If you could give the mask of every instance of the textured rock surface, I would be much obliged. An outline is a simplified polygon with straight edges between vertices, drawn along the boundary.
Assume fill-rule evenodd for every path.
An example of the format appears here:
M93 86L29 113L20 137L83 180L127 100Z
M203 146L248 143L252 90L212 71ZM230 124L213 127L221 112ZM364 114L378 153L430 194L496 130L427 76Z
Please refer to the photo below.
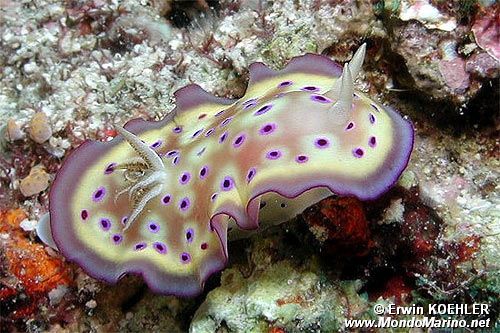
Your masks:
M339 330L343 325L343 320L347 315L358 316L368 308L366 299L357 294L362 283L358 281L332 281L320 267L317 258L313 257L305 261L295 260L278 260L283 255L277 247L282 238L270 235L263 241L258 240L250 247L251 251L250 263L237 264L223 272L221 280L222 286L209 293L206 299L196 313L190 327L191 333L215 332L225 327L228 332L267 332L274 327L282 328L287 332L329 332Z
M486 83L488 78L499 76L500 63L493 58L496 49L493 45L492 40L496 39L498 45L498 35L494 36L493 30L498 31L498 21L490 17L498 8L498 4L485 8L479 6L457 1L449 2L449 6L433 6L426 1L401 1L399 6L384 8L386 13L385 26L388 30L388 37L392 51L401 57L412 81L407 83L410 88L418 90L428 98L441 101L451 102L456 108L469 102L475 97L482 85ZM476 39L472 38L471 28L475 32ZM476 64L467 66L469 62Z

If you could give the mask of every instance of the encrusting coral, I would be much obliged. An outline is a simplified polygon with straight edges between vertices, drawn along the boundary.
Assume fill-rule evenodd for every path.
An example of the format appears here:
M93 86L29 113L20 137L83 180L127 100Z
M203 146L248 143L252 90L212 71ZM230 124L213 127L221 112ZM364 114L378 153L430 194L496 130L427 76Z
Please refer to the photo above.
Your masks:
M259 63L250 66L250 84L241 100L217 99L194 84L176 92L177 108L160 122L147 122L137 118L118 130L121 136L107 143L86 142L66 160L57 175L50 193L50 225L52 235L60 251L69 259L78 263L92 276L112 282L129 272L141 273L151 289L157 292L191 296L200 292L204 282L210 274L223 268L227 259L227 228L256 229L261 221L287 221L310 205L331 194L353 195L361 199L374 199L392 186L406 166L413 146L413 127L393 110L384 107L353 88L353 80L361 69L365 51L364 44L343 69L328 58L310 54L293 59L284 70L276 72Z

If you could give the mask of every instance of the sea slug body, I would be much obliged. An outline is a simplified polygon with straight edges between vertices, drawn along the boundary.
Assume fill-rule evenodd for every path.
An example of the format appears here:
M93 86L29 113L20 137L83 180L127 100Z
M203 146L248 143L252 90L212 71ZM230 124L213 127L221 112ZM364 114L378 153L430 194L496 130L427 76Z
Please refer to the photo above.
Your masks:
M175 92L177 107L161 121L155 122L134 119L118 130L122 134L108 142L87 141L66 158L54 181L50 193L50 229L56 245L64 256L80 265L91 276L114 283L127 273L140 273L150 288L157 293L191 296L199 294L207 277L224 267L227 260L227 230L231 225L244 229L256 229L262 221L271 220L275 223L288 220L309 206L331 194L352 195L364 200L377 198L393 185L407 165L413 145L413 129L411 124L394 111L353 90L353 82L361 67L365 49L362 45L349 64L342 67L324 56L308 54L294 59L281 71L273 71L261 63L251 64L249 86L244 96L238 100L214 97L196 85L190 85Z

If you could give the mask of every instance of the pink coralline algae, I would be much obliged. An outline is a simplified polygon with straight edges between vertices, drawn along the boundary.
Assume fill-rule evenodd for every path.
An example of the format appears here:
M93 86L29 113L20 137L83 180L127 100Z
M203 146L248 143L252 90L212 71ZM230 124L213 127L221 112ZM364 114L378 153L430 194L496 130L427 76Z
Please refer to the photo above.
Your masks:
M469 74L465 70L465 62L461 57L457 57L450 60L443 60L439 62L439 69L445 81L447 86L453 89L462 90L468 88L469 84Z
M363 45L344 68L325 57L311 54L292 59L284 70L277 72L258 62L250 66L250 82L245 95L239 100L216 98L196 85L189 85L176 92L176 108L161 121L152 122L136 119L117 129L120 135L108 142L86 141L67 158L58 173L50 192L50 230L57 247L66 258L79 264L91 276L114 283L127 273L140 273L153 292L190 296L200 293L208 276L224 267L227 261L227 228L256 229L262 221L285 222L312 204L334 193L353 196L362 200L377 198L393 185L407 165L413 145L413 127L395 111L381 105L353 88L353 82L361 68L365 50Z
M497 60L485 52L474 54L467 59L466 66L466 72L470 73L479 77L494 78L499 76L500 70L500 66Z
M500 5L497 3L486 9L481 11L477 14L472 28L477 44L498 61L500 61L500 17L498 13Z

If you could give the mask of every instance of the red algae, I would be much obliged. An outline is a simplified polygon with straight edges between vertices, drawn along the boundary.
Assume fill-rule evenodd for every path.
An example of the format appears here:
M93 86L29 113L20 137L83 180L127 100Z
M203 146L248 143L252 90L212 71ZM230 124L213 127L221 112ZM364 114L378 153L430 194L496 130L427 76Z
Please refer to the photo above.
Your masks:
M468 261L474 258L479 250L481 242L481 238L477 235L470 235L458 242L447 244L447 249L455 254L453 258L452 258L454 262L458 264L463 262Z
M368 224L362 203L358 199L350 197L345 197L337 198L331 197L321 201L317 204L303 212L303 216L311 231L322 244L323 248L330 254L339 253L356 257L361 257L366 256L374 245L371 239Z
M370 300L375 300L381 297L387 299L394 298L395 304L399 305L407 303L411 300L411 295L413 288L404 280L403 276L397 275L388 279L384 287L380 291L372 293L370 296Z
M437 239L440 231L440 228L432 218L432 214L429 207L419 205L405 215L405 220L402 226L402 236L405 237L413 254L415 255L417 260L422 259L434 253Z
M115 129L107 127L107 128L104 129L97 132L97 136L96 134L98 140L104 142L108 141L112 139L118 135L118 133Z
M268 333L286 333L288 332L284 329L280 327L274 327L274 326L269 328Z
M45 247L30 240L20 227L20 223L27 217L22 209L13 209L0 212L0 232L9 236L1 240L2 247L3 265L2 270L5 277L0 284L0 304L2 308L2 320L7 326L15 324L19 320L24 320L36 317L40 305L48 305L48 293L59 286L70 286L73 281L70 267L57 257L52 257L45 251Z

